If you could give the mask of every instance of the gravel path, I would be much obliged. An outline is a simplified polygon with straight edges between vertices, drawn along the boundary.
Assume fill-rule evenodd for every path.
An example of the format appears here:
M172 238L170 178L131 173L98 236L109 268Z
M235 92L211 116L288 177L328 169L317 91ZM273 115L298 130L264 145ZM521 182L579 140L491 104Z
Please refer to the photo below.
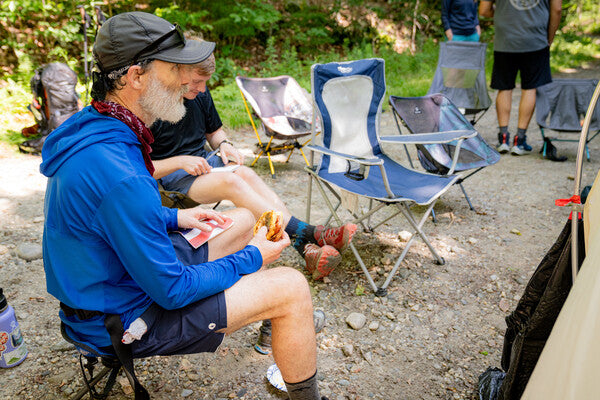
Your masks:
M316 307L324 310L328 318L326 326L318 336L319 356L319 378L323 394L333 399L473 399L478 376L489 366L499 366L506 316L515 306L530 275L556 238L567 218L568 210L554 207L554 199L570 197L573 186L576 143L562 143L557 146L570 159L562 164L541 159L537 153L525 157L503 156L500 162L469 178L465 184L477 211L470 211L458 187L452 188L436 205L437 223L427 222L424 228L447 263L437 266L420 240L414 245L391 285L387 297L377 298L371 292L352 254L347 251L342 266L324 282L310 282ZM38 172L40 158L18 154L6 147L0 148L0 281L9 302L15 308L30 355L22 365L1 372L0 399L66 399L82 387L76 352L61 339L57 315L58 302L45 291L43 264L37 253L42 237L45 180ZM228 337L216 353L139 360L137 371L154 399L285 399L285 395L270 386L265 379L266 370L273 362L271 357L259 355L251 347L256 337L259 322ZM355 242L367 264L381 281L405 245L398 233L409 228L401 216L380 227L376 234L358 233ZM276 163L277 179L269 178L266 161L260 161L256 169L281 196L295 215L305 216L307 176L302 171L302 158L296 154L288 164ZM600 140L591 143L592 161L584 163L583 185L592 183L600 165ZM476 127L490 144L496 143L496 119L492 108ZM232 140L250 156L254 142L253 133L231 132ZM287 248L278 264L302 268L302 259L292 250ZM313 222L320 222L326 213L319 193L313 194ZM363 314L366 322L360 330L353 329L345 321L351 313ZM528 137L536 152L542 143L538 127L532 123ZM394 133L395 127L390 112L384 112L382 120L382 133ZM118 383L108 399L127 399L127 387ZM577 77L598 76L597 71L583 71ZM514 111L519 97L516 90Z

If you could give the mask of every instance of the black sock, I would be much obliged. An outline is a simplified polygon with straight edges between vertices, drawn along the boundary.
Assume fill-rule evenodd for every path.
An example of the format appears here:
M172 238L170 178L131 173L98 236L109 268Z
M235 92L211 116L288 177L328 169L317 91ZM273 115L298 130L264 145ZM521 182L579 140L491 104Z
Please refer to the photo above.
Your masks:
M285 383L290 400L321 400L317 384L317 371L313 376L301 382L295 383Z
M507 133L508 133L508 126L500 126L499 129L500 129L500 133L504 134Z
M526 133L527 129L523 129L519 128L517 130L517 137L522 138L526 137Z

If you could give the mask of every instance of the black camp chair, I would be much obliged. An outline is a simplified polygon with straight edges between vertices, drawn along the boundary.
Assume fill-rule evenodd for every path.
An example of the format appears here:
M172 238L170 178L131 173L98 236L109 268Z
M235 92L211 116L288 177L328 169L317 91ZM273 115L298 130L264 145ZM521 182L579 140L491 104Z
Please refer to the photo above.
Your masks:
M79 363L85 387L78 391L71 399L76 400L82 399L87 394L90 399L105 399L109 394L113 388L117 377L122 367L134 391L135 400L147 400L150 398L148 392L140 383L135 374L132 356L127 346L119 344L118 357L115 350L114 352L115 347L111 347L111 353L107 353L96 347L92 347L75 339L73 334L69 332L69 328L62 321L60 327L62 337L68 342L72 344L79 353ZM61 303L61 307L63 311L70 308ZM98 366L100 368L95 374L94 371ZM109 318L120 318L114 315ZM107 375L109 376L101 383Z
M399 133L403 133L398 117L402 120L409 133L414 134L463 130L475 130L469 122L453 103L444 94L434 94L421 97L402 97L390 96L389 100ZM497 151L488 145L478 132L476 136L466 139L460 148L458 157L454 157L456 150L457 142L428 144L417 144L417 150L418 158L423 168L430 173L446 176L451 170L455 173L471 171L460 177L456 182L460 187L471 210L475 210L461 182L482 169L499 161L500 157ZM405 150L410 164L414 169L412 160L405 145Z
M579 136L572 138L550 138L546 136L544 130L552 130L557 132L580 133L582 129L582 123L593 95L595 87L598 83L598 79L556 79L550 83L536 89L536 121L539 126L544 143L541 152L545 158L553 159L555 156L550 151L552 141L562 141L579 142ZM600 133L600 107L597 107L593 113L590 125L590 132L585 143L586 159L590 161L590 152L587 144Z
M259 153L251 164L253 167L263 153L267 155L270 169L272 176L275 174L271 155L285 152L289 152L286 162L288 162L294 150L298 149L302 155L307 165L310 165L302 149L309 141L302 143L297 139L311 135L312 117L312 106L307 92L291 76L282 76L267 78L250 78L238 76L236 82L240 90L251 123L258 140ZM247 102L249 103L261 122L265 136L269 138L268 142L262 142Z
M470 121L473 126L485 113L491 105L491 100L488 94L485 71L485 59L487 44L479 42L457 42L451 41L441 43L436 71L431 85L427 94L442 93L452 101L465 115L470 117Z

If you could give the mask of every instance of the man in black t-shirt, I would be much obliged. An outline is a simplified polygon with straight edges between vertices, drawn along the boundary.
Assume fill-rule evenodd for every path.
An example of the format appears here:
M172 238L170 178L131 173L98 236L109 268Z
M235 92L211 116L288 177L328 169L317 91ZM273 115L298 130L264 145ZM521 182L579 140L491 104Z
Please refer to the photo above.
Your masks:
M184 118L176 124L160 121L156 122L151 128L155 138L151 155L155 169L154 176L166 190L184 193L199 203L204 204L227 200L233 202L235 206L249 209L257 219L265 211L276 210L283 212L285 229L289 235L295 248L305 259L307 269L314 279L321 279L329 274L341 261L340 252L347 248L356 230L356 224L347 224L338 228L331 228L310 225L292 216L283 202L263 180L250 168L243 165L243 157L227 138L206 83L216 68L213 54L208 59L192 66L191 80L188 85L189 91L184 95L187 112ZM204 147L207 141L213 150L218 150L220 155L210 156ZM212 170L225 165L232 169L226 170Z

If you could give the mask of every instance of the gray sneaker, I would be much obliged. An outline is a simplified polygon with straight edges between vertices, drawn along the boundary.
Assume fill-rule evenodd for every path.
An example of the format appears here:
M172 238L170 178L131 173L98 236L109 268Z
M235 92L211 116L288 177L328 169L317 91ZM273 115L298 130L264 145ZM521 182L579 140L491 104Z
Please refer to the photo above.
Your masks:
M257 342L254 346L254 349L261 354L266 355L271 353L271 320L264 320L262 326L260 327ZM321 310L313 310L313 320L316 334L322 330L325 325L326 320L325 313Z
M510 150L509 142L510 140L510 133L508 133L508 132L504 134L500 132L499 131L498 136L499 143L497 147L497 151L501 154L505 154L509 152Z

